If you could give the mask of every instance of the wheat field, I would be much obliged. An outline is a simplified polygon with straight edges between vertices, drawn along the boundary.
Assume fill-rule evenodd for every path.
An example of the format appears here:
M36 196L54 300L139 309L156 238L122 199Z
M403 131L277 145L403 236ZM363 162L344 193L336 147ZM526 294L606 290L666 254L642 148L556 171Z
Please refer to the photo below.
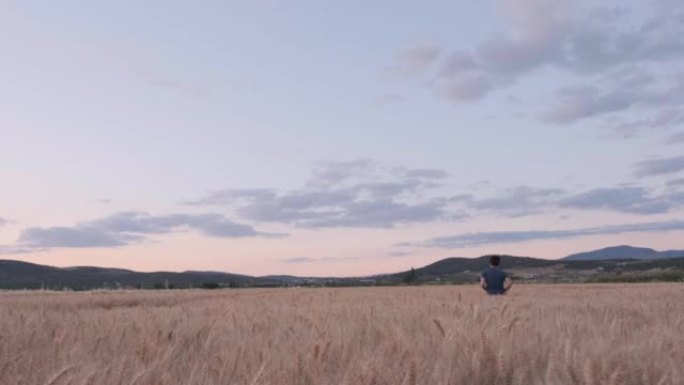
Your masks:
M316 289L308 288L201 291L115 292L7 292L0 294L0 385L74 384L360 384L671 384L684 385L684 284L607 284L603 285L518 285L507 297L487 297L476 286L452 286Z

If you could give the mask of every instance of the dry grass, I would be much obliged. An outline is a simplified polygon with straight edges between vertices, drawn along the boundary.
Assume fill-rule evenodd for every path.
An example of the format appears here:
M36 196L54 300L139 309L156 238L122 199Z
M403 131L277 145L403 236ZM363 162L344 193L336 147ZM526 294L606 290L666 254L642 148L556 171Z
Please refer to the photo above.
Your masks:
M64 384L361 384L678 384L684 384L684 284L631 285L555 285L517 286L507 298L488 297L472 286L329 289L293 289L214 291L49 293L32 292L0 294L0 384L17 385Z

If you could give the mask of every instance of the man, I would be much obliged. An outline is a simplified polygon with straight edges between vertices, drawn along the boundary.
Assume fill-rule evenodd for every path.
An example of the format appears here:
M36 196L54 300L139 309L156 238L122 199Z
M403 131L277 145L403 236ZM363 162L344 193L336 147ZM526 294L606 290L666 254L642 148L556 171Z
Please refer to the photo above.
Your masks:
M490 257L490 267L482 272L480 280L480 285L489 295L502 295L506 293L506 291L510 289L512 285L512 281L503 270L499 269L500 258L497 254Z

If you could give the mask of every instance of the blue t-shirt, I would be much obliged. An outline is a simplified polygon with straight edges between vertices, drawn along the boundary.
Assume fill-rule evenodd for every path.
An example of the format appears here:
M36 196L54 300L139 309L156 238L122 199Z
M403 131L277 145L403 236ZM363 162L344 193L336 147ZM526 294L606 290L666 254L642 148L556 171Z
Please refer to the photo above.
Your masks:
M505 294L504 282L507 276L507 274L503 271L497 267L490 267L483 271L481 275L485 280L486 284L486 289L487 293L492 294Z

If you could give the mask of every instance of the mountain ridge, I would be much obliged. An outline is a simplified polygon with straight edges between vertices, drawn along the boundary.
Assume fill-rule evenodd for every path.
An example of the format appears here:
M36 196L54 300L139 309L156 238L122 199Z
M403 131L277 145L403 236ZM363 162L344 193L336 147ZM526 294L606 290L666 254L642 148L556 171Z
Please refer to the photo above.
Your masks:
M684 250L672 250L658 251L652 248L636 247L625 245L619 245L590 251L572 254L560 259L565 261L578 260L607 260L624 259L651 260L678 257L684 257Z
M0 260L0 289L65 289L84 290L100 288L168 288L225 287L266 287L300 285L350 285L382 283L387 284L402 283L410 271L355 277L301 277L290 275L280 275L254 276L215 271L153 272L139 272L127 269L90 266L57 267L13 260ZM673 250L659 251L622 245L571 255L558 260L506 255L501 255L501 266L518 279L562 281L585 279L595 277L646 272L684 272L684 251ZM456 257L444 258L413 270L421 281L441 281L459 283L472 282L489 263L489 255L474 258Z

